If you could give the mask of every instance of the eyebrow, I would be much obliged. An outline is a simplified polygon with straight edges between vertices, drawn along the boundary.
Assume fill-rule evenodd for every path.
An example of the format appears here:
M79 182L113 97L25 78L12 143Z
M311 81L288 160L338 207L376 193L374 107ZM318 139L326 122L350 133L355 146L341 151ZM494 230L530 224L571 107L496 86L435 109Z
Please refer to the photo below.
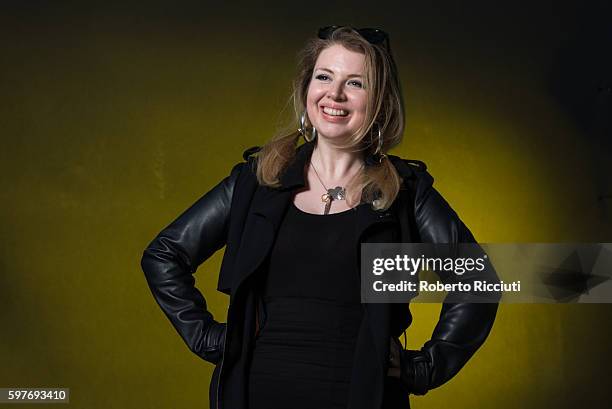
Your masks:
M323 71L333 74L335 73L330 69L322 67L317 67L319 68L315 68L315 71L319 70ZM346 77L350 78L359 77L357 78L362 78L363 76L359 74L350 74Z

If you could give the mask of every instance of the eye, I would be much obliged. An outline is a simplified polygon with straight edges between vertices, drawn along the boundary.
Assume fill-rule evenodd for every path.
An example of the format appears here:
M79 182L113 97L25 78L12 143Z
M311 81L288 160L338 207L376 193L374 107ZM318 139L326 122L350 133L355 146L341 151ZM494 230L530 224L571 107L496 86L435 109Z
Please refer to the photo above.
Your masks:
M325 74L319 74L314 77L318 80L324 81L329 80L329 76Z
M358 88L362 88L363 87L363 83L362 85L361 81L356 80L352 80L348 82L350 83L349 84L353 86Z

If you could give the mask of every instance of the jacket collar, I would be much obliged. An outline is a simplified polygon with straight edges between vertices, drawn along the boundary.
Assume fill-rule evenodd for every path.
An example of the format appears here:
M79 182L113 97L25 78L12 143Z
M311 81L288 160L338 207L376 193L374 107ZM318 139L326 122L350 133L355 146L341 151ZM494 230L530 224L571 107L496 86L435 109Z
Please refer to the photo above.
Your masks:
M279 178L281 186L277 189L281 191L293 190L293 188L305 186L304 170L306 165L310 160L315 146L315 141L304 143L298 147L294 158ZM358 231L363 231L370 225L377 222L385 221L393 217L390 211L383 212L373 210L371 203L363 202L356 207L357 213L357 225ZM260 212L266 214L277 226L280 221L279 213L275 213L278 209L273 209L271 205L265 209L261 209ZM287 203L288 196L282 195L284 199L276 202L280 208L284 208ZM398 170L403 176L404 170L401 166ZM397 162L393 156L393 162L398 168ZM269 200L269 205L275 200Z
M304 173L305 166L310 160L316 143L314 142L305 142L297 148L296 153L292 161L287 167L281 175L279 179L281 185L279 189L290 189L296 187L301 187L305 186ZM388 155L389 159L395 167L402 178L406 179L414 176L413 170L400 158L393 155ZM422 162L414 161L419 163L424 168L426 167Z

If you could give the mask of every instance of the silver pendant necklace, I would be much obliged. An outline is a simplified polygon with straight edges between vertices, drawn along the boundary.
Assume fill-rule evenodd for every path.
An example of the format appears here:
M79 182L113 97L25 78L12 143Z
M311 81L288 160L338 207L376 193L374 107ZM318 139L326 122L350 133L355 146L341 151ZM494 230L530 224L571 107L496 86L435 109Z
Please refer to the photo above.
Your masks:
M345 187L341 186L337 186L331 189L326 187L318 173L314 164L311 159L310 164L312 167L318 180L326 191L321 197L322 202L325 204L324 211L324 215L330 214L329 213L333 200L346 200L346 192ZM353 175L349 181L349 184L363 167L363 163L359 170Z

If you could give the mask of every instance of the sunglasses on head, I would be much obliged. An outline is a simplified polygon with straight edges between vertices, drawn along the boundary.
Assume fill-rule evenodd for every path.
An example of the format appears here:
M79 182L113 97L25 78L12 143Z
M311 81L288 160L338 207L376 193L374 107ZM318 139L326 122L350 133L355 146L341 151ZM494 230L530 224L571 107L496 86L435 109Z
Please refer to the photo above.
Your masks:
M388 49L389 43L389 37L387 33L382 30L374 28L359 28L349 27L357 32L366 40L371 44L382 45ZM323 27L318 30L318 37L321 39L329 39L333 33L338 29L346 26L335 26L329 26Z

